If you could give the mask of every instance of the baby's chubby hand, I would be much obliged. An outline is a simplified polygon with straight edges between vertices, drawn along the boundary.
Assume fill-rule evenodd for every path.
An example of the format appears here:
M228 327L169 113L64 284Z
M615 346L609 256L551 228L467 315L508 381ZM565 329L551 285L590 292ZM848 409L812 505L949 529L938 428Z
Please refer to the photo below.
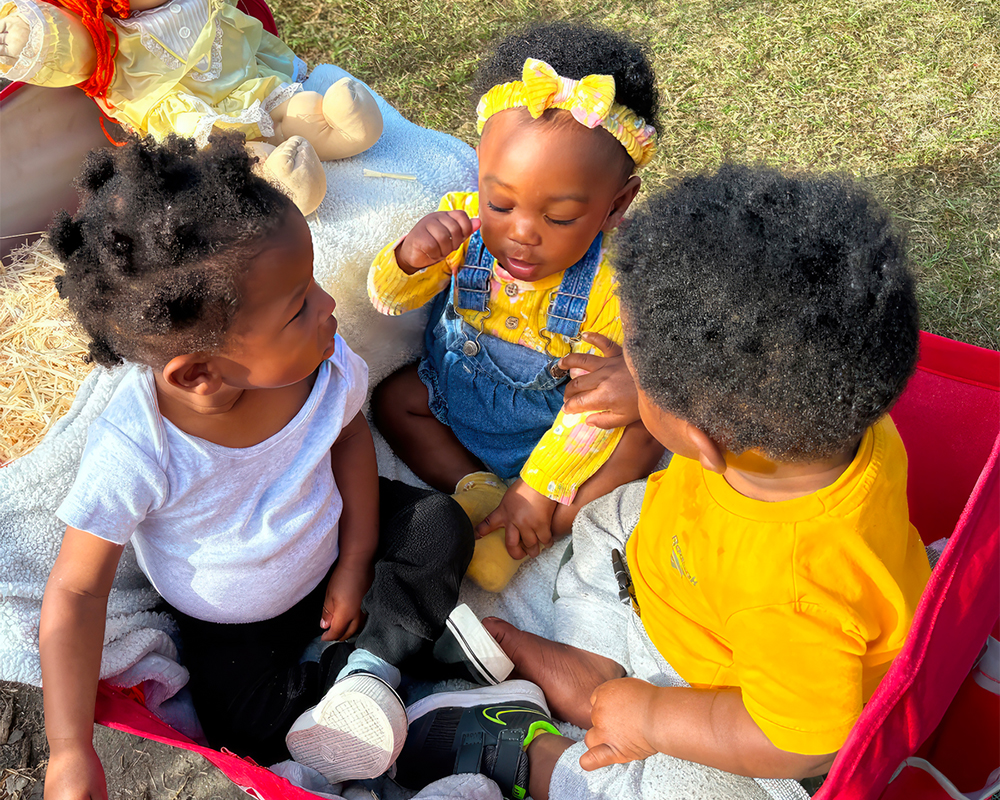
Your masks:
M475 536L481 538L497 528L505 528L505 543L508 552L513 559L521 559L527 556L536 557L552 540L551 521L557 503L534 490L519 478L506 492L499 506L476 527Z
M560 359L560 367L569 372L572 379L566 386L564 397L564 413L569 414L588 413L587 424L600 428L609 429L623 426L639 421L638 398L636 387L624 359L622 348L602 334L587 332L582 335L583 341L598 348L604 355L573 353Z
M361 608L362 600L372 583L374 572L372 564L358 565L338 562L333 571L327 585L320 623L323 641L343 641L356 634L364 625L365 615Z
M602 683L592 694L591 726L584 740L589 750L580 757L580 766L588 771L612 764L646 759L658 751L648 740L651 733L650 715L661 689L647 682L633 678L621 678Z
M396 248L396 260L399 267L407 274L411 274L441 261L457 249L481 226L479 218L471 218L462 210L433 212L422 218Z

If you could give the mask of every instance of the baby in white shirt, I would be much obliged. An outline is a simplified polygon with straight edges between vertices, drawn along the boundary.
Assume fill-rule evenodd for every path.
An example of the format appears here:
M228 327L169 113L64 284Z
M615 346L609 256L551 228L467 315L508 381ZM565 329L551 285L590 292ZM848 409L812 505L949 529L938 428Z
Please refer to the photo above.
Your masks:
M108 596L124 544L132 540L142 570L173 609L196 710L209 741L266 764L292 757L322 772L330 782L378 776L392 764L405 739L406 713L397 694L400 664L429 652L453 609L473 547L472 527L458 505L445 496L378 478L372 436L361 410L367 389L367 365L338 337L333 299L314 282L311 235L302 214L282 194L254 174L240 136L226 135L201 152L188 140L144 141L90 154L81 177L80 212L60 215L49 232L54 248L67 267L59 289L91 339L90 357L103 365L136 364L91 430L77 481L57 512L68 528L46 589L39 632L50 755L47 782L81 796L104 796L104 773L91 740ZM317 661L298 662L307 644L320 635L329 644Z

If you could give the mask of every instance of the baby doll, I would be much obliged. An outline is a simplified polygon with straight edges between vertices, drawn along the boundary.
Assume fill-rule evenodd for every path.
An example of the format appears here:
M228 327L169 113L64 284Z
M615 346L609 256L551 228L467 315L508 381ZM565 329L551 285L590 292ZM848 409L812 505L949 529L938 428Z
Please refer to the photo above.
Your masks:
M245 135L253 152L261 158L263 174L286 192L305 215L315 210L326 193L326 177L319 161L349 157L368 149L380 137L383 120L373 97L363 84L347 76L336 82L322 95L301 89L306 65L258 21L223 0L67 0L62 7L32 0L14 0L0 4L0 72L5 78L43 86L79 85L109 116L130 129L162 140L170 133L192 138L204 148L213 129L237 130Z

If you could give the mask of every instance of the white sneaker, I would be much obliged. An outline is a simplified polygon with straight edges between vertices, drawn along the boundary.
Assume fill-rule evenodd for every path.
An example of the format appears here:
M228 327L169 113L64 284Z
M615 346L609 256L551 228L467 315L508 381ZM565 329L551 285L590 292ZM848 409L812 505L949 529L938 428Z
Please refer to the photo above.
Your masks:
M379 678L368 673L354 673L336 682L317 705L299 717L286 735L286 746L295 761L318 771L331 783L340 783L347 780L374 778L384 773L396 760L405 742L407 730L406 712L402 702L392 687Z
M446 620L446 630L433 648L433 655L440 662L461 667L468 679L480 685L495 685L504 681L514 668L514 664L472 611L466 604L458 604Z

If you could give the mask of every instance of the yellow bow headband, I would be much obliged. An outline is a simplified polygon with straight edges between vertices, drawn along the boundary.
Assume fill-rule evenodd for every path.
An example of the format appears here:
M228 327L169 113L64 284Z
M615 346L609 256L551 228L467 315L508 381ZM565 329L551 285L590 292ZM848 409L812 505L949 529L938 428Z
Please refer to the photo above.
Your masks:
M631 110L615 102L615 79L609 75L588 75L579 80L561 77L548 63L529 57L524 63L521 80L495 86L482 96L478 105L477 131L481 134L487 120L498 112L517 107L527 107L533 118L538 118L549 108L568 110L578 122L592 129L599 125L609 131L625 148L637 167L641 167L650 161L655 152L656 130Z

